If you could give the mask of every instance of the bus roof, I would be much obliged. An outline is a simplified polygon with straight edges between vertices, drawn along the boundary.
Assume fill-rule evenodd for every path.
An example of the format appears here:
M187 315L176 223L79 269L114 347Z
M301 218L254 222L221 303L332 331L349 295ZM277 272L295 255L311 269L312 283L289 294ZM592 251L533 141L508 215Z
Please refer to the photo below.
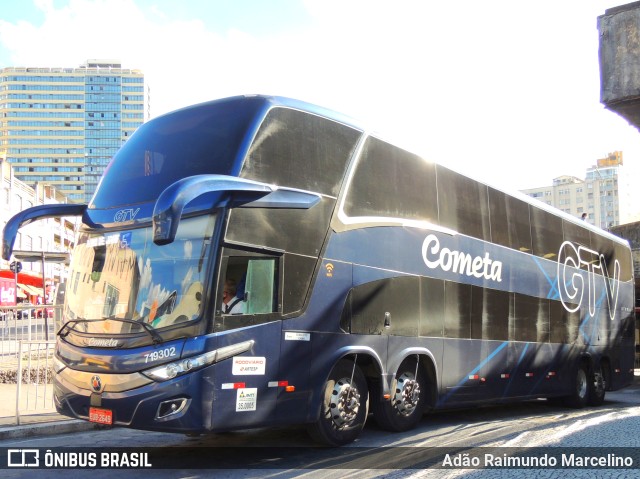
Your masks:
M486 182L477 180L455 169L441 163L425 158L422 154L405 148L399 143L385 139L385 136L367 126L361 121L331 109L288 97L257 94L246 94L209 101L185 107L163 115L158 118L173 114L178 112L205 107L216 103L253 101L262 102L265 110L277 107L289 108L324 117L362 131L366 134L379 138L400 148L409 151L426 160L441 165L473 180L523 201L535 207L543 210L575 224L579 225L597 234L622 244L628 244L628 241L569 214L518 191L509 191Z

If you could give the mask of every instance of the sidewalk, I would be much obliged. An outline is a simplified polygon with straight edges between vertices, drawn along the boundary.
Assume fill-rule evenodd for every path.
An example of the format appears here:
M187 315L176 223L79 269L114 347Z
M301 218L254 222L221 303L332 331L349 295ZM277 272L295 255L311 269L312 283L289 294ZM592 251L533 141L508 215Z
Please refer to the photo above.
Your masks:
M86 421L72 419L57 413L54 408L20 411L20 424L16 424L16 398L17 384L0 384L0 441L4 440L69 433L94 429L95 425ZM47 393L52 394L51 384L48 386Z

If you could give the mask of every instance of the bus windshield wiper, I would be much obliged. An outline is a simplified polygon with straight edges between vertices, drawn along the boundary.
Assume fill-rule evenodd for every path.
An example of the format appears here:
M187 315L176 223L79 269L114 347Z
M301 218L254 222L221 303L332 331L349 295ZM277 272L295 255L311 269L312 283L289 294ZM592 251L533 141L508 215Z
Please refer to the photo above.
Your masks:
M71 331L73 329L70 324L84 323L88 323L93 322L95 321L83 319L72 319L74 320L69 320L63 324L63 325L60 329L57 334L59 336L62 338L66 337Z
M57 334L62 338L66 337L72 330L71 324L86 323L90 323L108 320L118 321L137 325L141 326L150 336L155 344L158 344L164 342L163 338L149 325L143 322L138 321L131 319L110 317L97 320L78 319L74 320L70 320L66 322Z
M158 344L164 342L163 338L156 332L154 328L145 322L141 321L133 320L134 319L120 318L110 317L106 319L128 323L142 326L145 331L150 335L153 340L154 344Z

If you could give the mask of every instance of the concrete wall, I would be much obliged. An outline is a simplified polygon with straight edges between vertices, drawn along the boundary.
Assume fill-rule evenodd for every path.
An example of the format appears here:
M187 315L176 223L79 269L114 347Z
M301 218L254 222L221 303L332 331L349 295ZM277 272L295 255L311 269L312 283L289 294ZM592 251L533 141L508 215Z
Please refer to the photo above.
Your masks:
M600 37L599 52L601 87L600 99L606 108L620 115L637 128L640 127L640 2L635 2L606 10L604 15L598 17L598 29Z
M634 265L634 273L637 283L640 278L640 222L636 222L634 223L630 223L613 227L610 229L611 233L622 238L626 239L629 243L632 250L632 253Z

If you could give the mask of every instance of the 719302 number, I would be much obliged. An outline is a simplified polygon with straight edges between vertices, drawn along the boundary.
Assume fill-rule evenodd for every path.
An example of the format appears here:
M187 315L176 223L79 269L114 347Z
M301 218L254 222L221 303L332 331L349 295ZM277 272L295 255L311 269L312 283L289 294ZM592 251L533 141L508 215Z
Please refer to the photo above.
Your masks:
M144 355L145 359L145 363L152 362L171 357L176 356L176 347L170 347L168 348L160 349L148 353Z

